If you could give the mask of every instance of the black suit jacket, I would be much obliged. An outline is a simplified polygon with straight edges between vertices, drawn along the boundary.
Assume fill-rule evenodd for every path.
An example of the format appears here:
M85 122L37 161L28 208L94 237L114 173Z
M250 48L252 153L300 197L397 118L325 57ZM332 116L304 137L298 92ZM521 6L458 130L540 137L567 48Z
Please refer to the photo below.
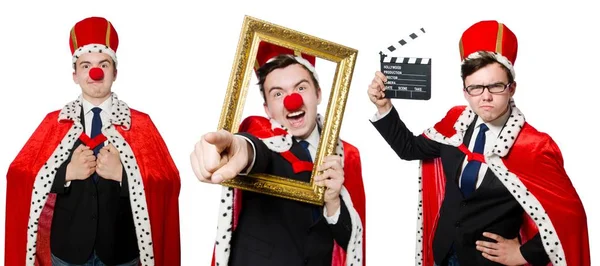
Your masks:
M96 184L91 176L84 180L72 180L69 187L65 187L65 177L67 165L70 163L73 150L83 143L78 139L71 148L70 156L58 169L51 191L57 194L51 229L51 251L54 255L67 262L77 264L84 264L95 251L97 255L105 264L112 265L128 262L138 257L139 253L129 198L127 175L124 168L122 184L118 182L99 177ZM82 123L85 127L84 117L82 110Z
M484 258L476 248L475 242L478 240L495 241L482 236L483 232L489 232L497 234L509 239L518 238L524 211L507 189L496 177L489 168L481 184L468 198L464 197L458 185L458 179L462 170L462 165L465 155L457 148L430 140L421 135L416 136L404 125L394 107L388 115L373 123L375 127L401 159L408 160L422 160L440 157L446 179L444 199L441 206L439 219L433 242L433 250L435 262L439 265L444 265L447 254L453 246L461 265L470 266L501 265ZM546 265L550 260L545 252L539 233L534 238L521 246L521 253L528 262L534 265ZM468 148L476 118L465 133L463 141Z
M300 265L331 266L334 239L345 250L349 241L352 227L349 212L342 201L339 219L335 225L329 225L323 215L322 207L306 203L245 191L242 197L242 205L237 228L233 233L231 246L230 265L293 266ZM250 173L267 173L309 182L310 178L310 172L294 174L290 164L278 154L269 150L262 141L246 133L239 133L252 141L256 150L255 163ZM300 160L310 160L305 151L295 140L291 150Z

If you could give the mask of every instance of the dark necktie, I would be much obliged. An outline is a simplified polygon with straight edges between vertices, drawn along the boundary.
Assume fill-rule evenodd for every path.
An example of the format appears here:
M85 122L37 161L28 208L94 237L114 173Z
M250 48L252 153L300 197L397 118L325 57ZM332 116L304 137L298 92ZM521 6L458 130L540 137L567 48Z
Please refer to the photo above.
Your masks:
M468 162L463 171L461 179L461 190L466 198L475 190L477 179L481 165L481 162L476 160L472 160ZM473 153L483 154L485 145L485 132L489 129L485 124L481 124L480 129L475 142Z
M303 147L309 158L312 163L312 159L313 160L310 152L308 148L309 144L307 141L303 140L298 142L300 143L299 144Z
M308 148L309 144L307 141L303 140L298 143L303 147L309 158L312 163L313 160L311 154ZM316 222L320 217L320 208L313 208L313 221Z
M91 109L94 114L92 121L91 135L90 138L93 138L92 139L101 133L102 125L102 123L100 113L102 109L98 107L95 107ZM96 157L100 150L104 145L103 142L96 146L93 150ZM98 176L95 172L92 176L93 176L93 179L96 183L98 180Z

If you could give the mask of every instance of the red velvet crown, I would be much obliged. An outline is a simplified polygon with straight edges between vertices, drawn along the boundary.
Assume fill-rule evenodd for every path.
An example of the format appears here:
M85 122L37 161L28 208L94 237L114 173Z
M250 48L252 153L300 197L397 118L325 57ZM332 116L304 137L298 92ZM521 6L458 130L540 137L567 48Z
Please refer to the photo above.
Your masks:
M300 56L308 61L314 68L316 58L313 56L298 52L291 49L276 45L265 41L261 41L257 52L256 61L254 68L255 72L259 68L265 64L271 59L279 55L285 54L289 54L295 56Z
M518 46L517 36L505 25L496 21L487 20L489 21L481 21L474 24L465 31L462 36L459 43L460 49L461 60L463 60L473 53L480 51L485 51L498 53L506 57L514 65L517 56Z
M76 23L71 30L70 34L69 43L72 55L73 55L73 62L76 62L77 58L83 53L90 52L97 52L109 54L116 63L116 53L119 42L118 35L112 24L107 19L100 17L89 17Z

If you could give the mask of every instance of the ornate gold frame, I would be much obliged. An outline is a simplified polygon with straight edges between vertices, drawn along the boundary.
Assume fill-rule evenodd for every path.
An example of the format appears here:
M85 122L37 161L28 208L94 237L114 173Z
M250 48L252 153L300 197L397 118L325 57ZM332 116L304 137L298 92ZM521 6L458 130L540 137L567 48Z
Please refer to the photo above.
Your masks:
M313 181L317 173L317 167L327 155L333 154L338 139L357 54L357 50L303 33L251 17L245 16L221 114L218 129L224 129L233 133L237 132L243 110L257 52L260 41L264 41L285 47L337 63L335 74L324 120L310 183L301 182L282 177L264 174L240 176L222 183L222 185L318 205L323 205L324 188L316 185Z

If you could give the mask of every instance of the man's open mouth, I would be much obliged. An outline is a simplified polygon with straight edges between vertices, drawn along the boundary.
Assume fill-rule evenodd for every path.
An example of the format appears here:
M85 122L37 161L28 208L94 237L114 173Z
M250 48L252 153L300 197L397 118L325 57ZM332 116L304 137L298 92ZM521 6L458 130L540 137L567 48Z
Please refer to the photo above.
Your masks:
M293 112L288 114L286 117L290 123L292 127L301 127L304 121L305 111L300 110L300 111Z

